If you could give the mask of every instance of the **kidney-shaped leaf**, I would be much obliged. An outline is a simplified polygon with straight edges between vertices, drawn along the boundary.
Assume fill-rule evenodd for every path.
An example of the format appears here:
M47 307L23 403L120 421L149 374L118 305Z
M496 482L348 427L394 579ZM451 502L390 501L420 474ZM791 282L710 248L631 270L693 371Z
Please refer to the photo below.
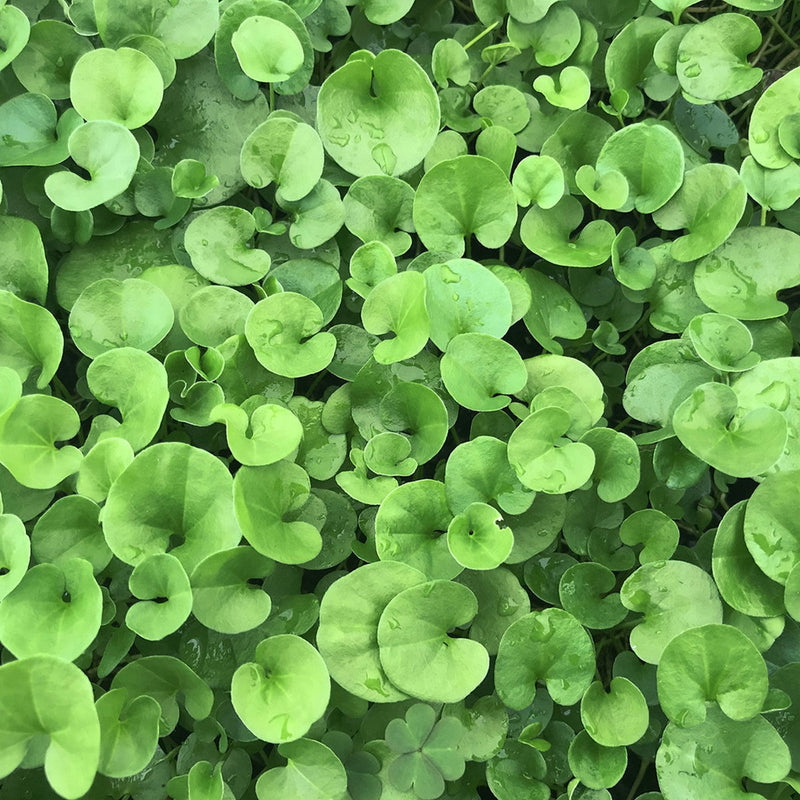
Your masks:
M27 572L17 587L0 602L0 642L19 659L39 655L52 655L68 661L74 660L92 643L100 627L102 602L102 593L93 576L91 563L83 559L73 557L58 564L38 564Z
M195 217L186 228L184 245L196 270L207 279L217 284L228 286L241 286L257 282L268 273L271 263L270 256L266 251L248 246L256 230L255 219L247 210L233 206L218 206Z
M548 209L533 207L528 211L522 221L520 235L525 246L533 253L554 264L575 267L593 267L601 264L610 258L612 245L617 233L607 220L594 220L586 224L574 240L571 236L583 219L584 213L580 201L576 198L568 195L561 198L555 205Z
M800 235L789 230L771 226L742 228L733 232L727 241L697 264L694 273L695 288L701 300L715 311L743 320L771 319L787 314L788 306L776 298L776 292L796 286L800 279L794 266L800 258Z
M275 743L289 742L301 738L324 713L330 696L330 679L325 663L317 650L301 637L289 634L282 634L263 640L256 649L254 661L241 664L233 675L231 686L231 699L234 709L248 729L256 736L264 741Z
M761 712L769 686L766 663L757 648L743 632L729 625L711 624L687 630L672 639L661 656L657 672L659 702L663 711L672 722L682 727L690 727L700 724L706 719L708 702L716 702L724 714L734 720L740 721L753 718Z
M448 344L440 363L442 379L450 395L463 407L477 411L494 411L506 407L510 401L509 394L517 394L527 383L527 370L517 350L502 339L483 333L463 333L455 336Z
M684 229L688 232L672 242L670 253L676 260L684 262L695 260L710 253L725 242L737 226L744 212L747 196L745 186L736 170L726 164L706 163L688 171L680 188L665 205L653 212L653 220L663 230L675 230Z
M601 681L596 681L585 691L580 706L581 720L588 734L599 744L605 747L614 747L631 745L640 739L646 732L649 722L649 714L645 698L639 688L627 678L618 676L612 679L607 691Z
M232 34L231 43L243 72L253 80L258 82L275 83L289 80L295 73L303 67L305 56L303 45L298 37L289 26L277 19L266 16L254 15L246 18Z
M482 645L469 639L448 637L448 630L469 623L477 613L478 604L474 594L465 586L443 579L416 585L402 591L387 604L379 620L377 636L381 664L391 682L405 693L423 700L450 703L462 700L479 685L489 671L489 654Z
M278 375L295 378L316 373L324 369L332 360L337 344L335 336L328 332L319 332L323 322L323 315L316 303L303 295L293 292L280 292L256 303L248 316L245 326L245 335L259 362L267 369Z
M544 682L553 701L567 707L577 703L591 683L595 670L595 654L592 640L587 632L571 614L559 608L548 608L542 611L532 612L513 623L505 632L500 642L495 669L495 684L497 693L506 706L515 709L523 709L533 701L538 680Z
M570 442L562 438L571 425L570 414L557 406L547 406L527 416L511 435L508 445L508 459L522 483L533 490L554 494L562 494L580 488L591 476L595 466L595 453L589 445L578 442Z
M465 155L438 163L425 174L418 187L414 202L413 216L417 232L424 245L431 251L443 251L459 256L463 254L465 247L464 239L474 234L483 247L498 249L507 242L517 221L517 206L513 189L503 170L491 160L482 156Z
M786 776L791 766L791 757L786 743L772 725L762 716L745 721L732 721L716 708L711 708L704 722L697 726L684 728L671 723L665 728L656 757L656 768L659 784L665 797L678 797L690 800L702 800L713 797L717 800L741 800L747 796L741 787L745 777L766 784L773 784Z
M372 702L389 703L405 699L407 695L392 684L383 669L379 655L377 634L380 617L389 601L405 589L427 582L424 574L408 565L392 561L381 561L364 565L335 581L324 594L320 605L319 622L316 639L317 645L334 680L349 692Z
M318 528L308 522L297 518L310 496L310 482L308 474L299 465L286 461L279 461L273 465L256 467L241 467L234 478L234 500L236 516L246 539L254 549L263 555L283 563L296 564L305 562L317 556L322 548L322 540Z
M214 553L199 563L190 576L193 599L192 613L207 628L225 634L237 634L257 627L268 618L271 608L271 598L263 590L261 585L254 585L249 581L267 576L273 566L271 561L248 547L242 546Z
M48 395L33 394L22 397L8 410L0 414L0 461L19 483L32 489L44 489L53 487L78 470L83 457L78 449L70 445L56 448L55 442L70 439L77 434L80 427L80 420L74 408L62 400Z
M737 395L729 386L719 383L704 383L676 408L673 417L673 426L680 441L688 450L717 469L737 477L750 477L764 473L772 467L783 454L788 434L787 421L780 411L767 405L739 414Z
M3 741L0 747L0 775L6 777L22 763L33 741L42 736L47 737L43 761L45 774L52 789L67 800L74 800L84 795L92 786L100 757L100 726L94 704L92 688L88 678L74 665L54 656L36 656L4 664L0 669L0 715L5 720Z
M627 200L619 210L628 212L634 208L641 213L651 213L665 204L679 188L683 180L684 170L684 155L679 139L665 126L636 123L624 127L615 133L604 143L597 160L596 168L599 173L612 170L618 171L626 178L630 191Z
M275 183L284 199L291 202L299 200L304 197L314 188L321 177L324 164L324 154L322 144L316 130L309 125L287 117L272 117L260 125L249 135L241 149L240 164L243 177L252 186L261 189Z
M90 121L76 128L68 140L69 155L75 163L89 173L90 178L86 179L70 171L56 171L45 178L44 189L47 196L56 206L65 210L78 212L87 210L109 201L121 194L127 189L136 171L140 154L138 142L128 129L116 122L101 119Z
M161 104L164 86L161 74L155 63L143 51L122 46L117 50L102 48L92 50L83 55L76 63L70 78L70 98L75 109L87 120L109 120L133 130L150 122Z
M346 800L349 796L347 791L348 781L348 773L336 754L324 744L314 739L301 739L297 741L281 744L278 748L278 753L288 761L286 767L274 767L261 774L256 783L256 794L259 800L269 800L276 797L302 797L306 800Z
M683 561L659 561L643 565L627 578L620 590L620 598L625 608L644 614L643 618L630 634L630 642L633 650L643 661L657 665L665 648L674 637L688 629L708 624L718 624L722 622L722 605L712 577L698 566Z
M747 504L744 520L744 536L747 547L759 568L772 580L785 585L789 575L800 561L800 520L797 513L797 483L800 473L792 471L772 474L759 484Z
M327 152L339 166L359 177L376 174L402 175L420 164L433 144L439 131L440 112L437 94L426 74L411 56L394 49L386 49L376 56L360 50L324 81L319 93L317 109L317 128ZM414 109L414 115L407 114L410 108Z
M93 360L86 372L87 384L94 395L101 403L118 408L122 417L122 424L99 434L98 442L113 438L124 438L136 452L150 443L159 429L169 397L167 385L167 374L161 362L139 349L131 347L123 347L106 351Z
M184 443L163 442L142 450L111 486L102 518L103 531L109 546L116 556L125 563L135 566L150 555L169 551L177 558L188 574L202 560L212 553L238 545L241 535L233 510L232 480L227 468L221 461L209 453Z
M148 556L136 565L129 579L129 590L139 601L132 604L128 610L125 620L127 627L143 638L152 641L163 639L176 631L188 619L192 606L192 594L189 579L180 561L173 555L166 553L155 553Z
M466 568L474 570L492 570L500 566L510 554L514 544L513 532L503 521L501 514L493 507L485 503L478 502L470 504L462 513L455 516L448 527L447 536L448 548L455 559Z
M0 514L0 601L8 595L20 582L26 573L29 564L31 551L31 541L20 518L12 514Z

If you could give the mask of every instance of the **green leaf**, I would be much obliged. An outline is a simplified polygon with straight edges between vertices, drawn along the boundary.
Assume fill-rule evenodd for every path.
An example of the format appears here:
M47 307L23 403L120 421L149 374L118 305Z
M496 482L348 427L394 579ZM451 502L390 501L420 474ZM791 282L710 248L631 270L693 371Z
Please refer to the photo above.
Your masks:
M111 561L112 555L104 540L99 521L100 508L95 502L79 495L66 495L55 502L39 517L33 529L30 539L30 547L37 562L62 565L71 558L84 559L90 563L95 574L100 573Z
M231 36L231 43L242 70L248 77L258 82L273 83L287 81L299 70L303 67L305 56L302 44L292 29L281 21L267 16L248 16Z
M379 342L374 351L375 360L382 364L390 364L408 359L419 353L428 341L430 330L430 321L425 302L426 282L423 275L414 271L406 271L384 279L371 291L362 308L361 317L363 326L369 333L377 335L393 333L395 337Z
M269 254L257 248L251 249L248 245L256 230L256 224L252 215L244 209L232 206L218 206L195 217L186 229L184 245L195 269L209 281L227 286L243 286L261 280L269 270L271 262Z
M192 609L192 594L189 579L180 561L174 556L167 553L155 553L138 562L129 579L129 590L140 601L131 605L124 620L129 628L143 638L152 641L160 640L173 633L186 621Z
M708 702L716 702L724 714L733 720L740 721L751 719L759 714L766 698L769 685L766 665L756 646L740 631L728 625L707 625L685 631L672 639L665 649L658 665L658 696L663 711L672 722L683 727L692 727L705 722Z
M437 164L422 177L415 197L413 213L417 233L428 250L438 250L460 256L464 253L464 240L473 234L484 247L496 249L504 245L510 237L517 219L517 206L513 189L504 172L497 164L481 156L464 155Z
M408 696L390 683L380 662L377 634L379 620L388 602L405 589L426 582L424 574L406 564L390 561L380 561L361 566L333 583L322 598L316 642L331 675L335 681L349 692L372 702L388 703L404 699Z
M271 117L256 128L246 139L241 149L240 162L242 175L248 184L260 189L275 183L287 201L296 201L306 196L315 186L322 176L324 156L321 140L316 131L309 125L287 117Z
M57 206L68 211L78 212L93 208L114 198L127 189L135 173L140 154L139 144L127 128L116 122L103 119L94 119L78 127L69 135L68 144L69 155L75 163L89 174L89 180L68 170L54 172L45 179L44 188L47 197Z
M663 206L653 213L653 219L662 230L686 229L687 233L681 236L672 243L670 252L673 258L683 262L697 259L709 254L728 239L743 215L746 199L745 187L737 172L727 165L707 163L689 170L685 175L683 184L674 196Z
M444 534L453 517L447 505L444 484L437 481L425 479L405 483L389 492L381 504L375 519L375 544L379 558L388 561L399 561L420 570L431 580L449 580L461 572L462 568L451 555L447 546L447 538Z
M0 669L0 706L7 727L0 753L0 774L5 778L24 761L29 750L33 750L43 763L46 777L51 788L66 800L75 800L88 792L94 780L100 757L100 729L90 682L77 667L57 657L40 655L4 664Z
M450 552L459 564L469 569L478 570L493 570L503 563L512 550L514 542L513 532L506 526L500 513L490 505L483 503L472 503L462 512L454 517L447 529L447 542Z
M48 268L41 236L39 230L30 220L12 216L0 216L0 240L5 246L0 259L0 289L11 292L21 299L43 304L45 303L48 284Z
M6 649L20 659L43 655L52 656L72 662L89 647L100 629L102 598L100 588L93 577L91 564L82 558L70 558L58 564L40 564L31 568L16 587L0 603L0 640Z
M586 321L580 306L570 293L554 280L535 269L527 268L522 271L522 275L528 285L532 298L531 306L523 318L524 324L533 337L547 350L559 356L563 356L563 346L553 338L579 339L586 331Z
M614 134L604 143L597 160L596 169L602 175L605 171L617 170L624 176L631 192L619 210L628 212L634 208L641 213L651 213L661 207L672 197L682 184L684 175L684 155L678 138L665 126L638 123L626 126Z
M613 677L607 690L600 681L595 681L586 691L581 700L580 709L581 719L586 731L594 741L605 747L615 747L632 745L645 735L649 722L649 714L645 698L637 686L625 677Z
M713 579L699 567L686 562L676 561L659 561L644 564L625 580L620 590L620 598L625 607L645 616L631 632L630 639L632 649L644 662L658 664L666 647L674 637L686 630L708 624L718 624L722 622L722 605Z
M595 666L594 648L591 637L575 618L566 611L555 608L535 611L514 622L505 632L500 642L495 669L495 690L508 708L523 709L534 700L538 680L544 682L550 695L555 702L567 706L577 703L591 683Z
M75 109L85 120L104 120L117 123L129 129L139 128L151 120L161 104L164 84L158 68L144 52L127 47L116 49L100 48L86 53L79 58L70 75L70 99Z
M538 75L533 82L533 88L544 96L549 103L554 106L571 110L581 109L588 101L591 93L591 86L589 78L584 70L574 65L568 65L561 70L557 77L557 82L552 76L545 74Z
M535 204L545 209L552 208L563 196L565 189L564 175L561 166L557 160L548 156L536 155L524 158L516 167L513 174L512 182L517 202L520 206L525 207Z
M262 641L255 650L255 660L242 664L234 673L231 685L231 699L234 709L248 729L261 740L276 743L290 742L301 738L324 713L330 696L330 679L323 659L313 646L298 636L286 634L271 637Z
M142 695L129 702L127 689L113 689L96 700L95 705L100 724L100 737L101 747L98 771L105 776L113 778L124 778L132 776L145 769L152 759L158 744L158 726L161 710L159 705L152 697Z
M320 742L312 739L302 739L293 742L281 744L278 749L279 754L287 759L287 765L283 767L273 767L260 775L256 784L256 793L259 800L268 800L273 797L280 796L289 797L301 795L309 800L343 800L347 798L348 773L333 751Z
M665 729L656 757L656 768L660 786L667 796L674 794L684 797L707 797L709 792L722 800L739 800L742 796L742 780L746 777L767 784L782 780L790 770L791 760L786 743L767 720L759 716L743 722L731 721L717 709L711 708L704 723L690 728L681 728L670 722ZM726 747L719 746L722 741Z
M103 352L92 361L86 372L87 383L92 393L101 403L118 408L123 420L120 425L99 434L98 443L113 438L125 439L134 451L140 450L150 443L158 432L169 397L166 371L160 362L141 350L133 347L121 347Z
M518 393L526 384L527 374L523 361L516 350L503 340L484 333L462 333L450 340L440 363L442 379L450 395L463 407L477 411L494 411L506 407L511 400L505 395Z
M405 181L386 175L369 175L357 179L349 188L343 201L345 217L344 222L347 229L365 243L380 242L387 246L395 256L400 256L408 250L412 242L409 232L415 231L412 215L414 191Z
M250 466L261 466L274 463L290 455L297 450L303 435L303 428L301 422L290 410L278 405L265 402L257 407L251 412L233 404L227 403L214 407L209 417L212 421L225 423L228 445L235 459L242 464Z
M329 364L336 348L336 338L328 332L319 332L323 322L322 311L313 301L295 292L282 292L260 301L252 308L245 325L245 335L258 360L265 368L278 375L289 377L299 377L319 372Z
M633 440L625 434L609 428L596 428L587 432L581 436L581 443L589 445L594 452L595 464L592 476L597 482L597 493L601 500L608 503L614 503L627 497L635 491L640 479L640 457L638 448Z
M0 413L0 461L20 484L35 489L44 489L53 487L78 470L83 457L79 450L69 444L57 449L54 442L72 439L78 432L80 423L77 412L68 403L48 395L35 394L22 397L4 413Z
M187 444L175 442L163 442L142 450L111 486L102 518L103 531L111 551L123 562L135 566L151 555L169 552L179 560L187 574L208 555L237 545L242 535L233 513L232 479L225 465L211 454Z
M783 454L788 434L786 419L778 410L767 405L740 414L736 393L727 385L716 383L704 383L676 408L673 417L673 426L678 437L687 449L717 469L738 477L750 477L764 473L772 467Z
M638 555L639 563L643 565L647 563L670 560L678 544L680 534L677 524L663 512L656 509L646 508L635 512L625 519L620 527L619 535L622 542L631 546L642 544L642 548Z
M621 604L619 594L614 592L616 578L611 570L597 563L589 562L572 565L562 574L559 583L559 598L564 610L571 614L583 625L592 629L607 629L615 627L627 616L627 611Z
M730 99L751 89L761 81L763 71L748 64L747 55L758 48L761 43L761 32L755 20L740 14L723 12L690 27L678 46L677 65L677 76L685 95L708 102Z
M594 220L586 224L574 239L572 234L581 224L584 214L580 202L574 197L564 196L552 207L548 209L533 207L527 212L521 223L520 235L525 246L538 256L552 263L564 266L589 267L600 265L610 257L612 244L616 236L613 226L605 220Z
M46 308L31 302L24 301L3 288L0 292L0 369L13 370L22 382L28 382L29 378L35 378L36 388L43 389L50 383L60 364L64 346L63 334L56 320Z
M16 588L27 572L31 553L31 542L19 517L12 514L0 514L0 574L0 601Z
M381 174L400 176L420 164L439 133L440 113L437 95L424 70L408 55L396 49L386 49L376 56L360 50L324 81L319 94L317 110L317 128L327 152L339 166L358 177ZM412 107L416 110L413 119L406 112Z
M489 669L489 657L484 647L476 642L461 638L451 638L446 634L450 629L470 622L477 612L477 599L467 587L445 580L435 580L405 589L388 602L380 617L377 636L381 664L391 682L402 691L414 697L433 702L456 702L463 699L480 684Z
M286 461L280 461L268 466L240 468L234 479L234 503L237 520L247 541L259 553L282 563L293 564L303 563L318 555L322 547L322 541L318 528L303 519L297 519L310 497L310 483L308 475L301 467Z
M769 319L786 314L789 306L775 297L778 291L796 286L797 276L789 267L794 258L800 257L800 236L791 231L773 227L741 228L733 232L727 241L697 264L694 274L695 287L700 298L714 311L740 319Z
M793 482L798 475L793 472L780 472L768 476L754 491L746 507L744 521L744 535L746 546L761 571L774 581L785 585L789 575L800 560L800 532L794 507Z
M626 770L628 759L628 753L626 747L604 747L593 740L585 729L579 732L570 744L568 752L569 766L581 783L591 789L598 790L614 786L619 782Z
M508 450L509 461L523 484L531 489L552 494L561 494L580 488L590 478L595 466L595 456L593 450L586 444L564 440L563 435L570 428L570 418L567 412L555 406L548 406L531 414L516 428L509 439Z

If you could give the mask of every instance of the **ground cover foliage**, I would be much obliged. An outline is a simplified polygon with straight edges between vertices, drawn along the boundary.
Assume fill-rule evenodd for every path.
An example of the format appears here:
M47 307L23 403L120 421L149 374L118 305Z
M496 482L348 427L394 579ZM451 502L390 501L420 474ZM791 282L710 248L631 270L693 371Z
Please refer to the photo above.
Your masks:
M477 800L718 800L791 798L800 787L800 314L800 132L799 3L764 0L692 5L686 0L286 0L20 0L0 6L0 661L0 798L113 800Z

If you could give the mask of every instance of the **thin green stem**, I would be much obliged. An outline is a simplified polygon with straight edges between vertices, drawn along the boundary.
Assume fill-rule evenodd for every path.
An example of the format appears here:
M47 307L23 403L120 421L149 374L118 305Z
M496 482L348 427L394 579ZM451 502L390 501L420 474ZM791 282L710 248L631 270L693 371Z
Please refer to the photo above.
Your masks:
M776 20L775 18L767 16L766 19L772 28L787 44L791 45L794 49L798 49L798 43L790 37Z
M651 762L650 760L642 760L639 770L633 782L626 798L626 800L633 800L646 774Z
M464 46L464 50L468 50L477 42L484 37L499 25L500 21L498 20L493 23L476 36L465 45Z
M761 207L760 224L763 228L767 223L767 214L768 210L767 206L763 205Z

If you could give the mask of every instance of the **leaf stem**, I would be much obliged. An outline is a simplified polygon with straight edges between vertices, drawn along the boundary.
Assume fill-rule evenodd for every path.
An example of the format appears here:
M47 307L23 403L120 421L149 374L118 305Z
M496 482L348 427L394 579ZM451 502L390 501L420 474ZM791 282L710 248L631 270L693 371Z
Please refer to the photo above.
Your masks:
M772 28L787 44L791 45L794 49L798 49L798 43L790 37L777 21L777 18L767 16L766 19Z
M464 50L469 50L472 45L473 45L485 36L500 24L499 19L485 29L471 40L464 46Z
M639 770L633 782L626 798L626 800L633 800L639 787L640 786L651 763L649 759L645 760L642 760Z
M767 223L767 215L768 209L766 205L761 205L761 209L760 224L763 228Z

